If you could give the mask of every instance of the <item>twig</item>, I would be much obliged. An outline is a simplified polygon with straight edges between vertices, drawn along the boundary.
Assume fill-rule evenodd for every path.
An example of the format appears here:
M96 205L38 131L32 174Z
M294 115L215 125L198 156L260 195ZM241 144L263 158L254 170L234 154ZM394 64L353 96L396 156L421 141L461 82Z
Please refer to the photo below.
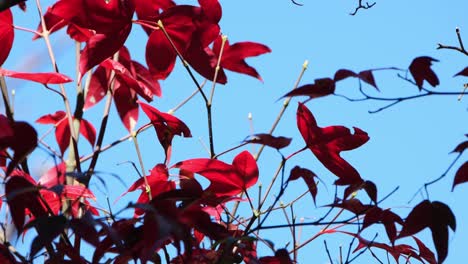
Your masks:
M195 77L192 71L188 62L184 58L180 51L177 48L172 39L166 30L162 21L158 20L157 24L160 29L164 34L179 58L182 62L186 70L202 96L205 103L206 108L207 112L208 127L210 148L210 155L212 159L215 155L214 147L213 132L212 119L211 106L211 102L203 91L200 84Z
M287 97L283 103L283 106L273 124L268 134L272 134L276 128L287 108L291 100L291 97ZM302 68L300 73L294 85L293 90L297 88L298 88L300 82L304 74L307 69L309 63L306 59L302 65ZM255 159L258 160L262 152L266 145L262 145L259 149L258 153L255 155Z
M417 192L416 192L408 203L412 202L418 193L422 193L421 192L424 188L426 195L426 197L429 199L428 187L431 185L436 183L446 177L448 173L451 169L456 163L461 156L462 156L463 152L460 152L451 163L447 169L437 178L424 184L423 186L419 188Z
M351 98L344 95L338 94L333 94L336 96L341 97L351 102L358 102L371 100L378 101L382 101L391 102L386 105L377 109L368 111L369 113L374 114L380 112L389 108L405 101L431 96L459 96L468 94L465 90L458 92L442 92L434 91L423 88L421 90L422 93L417 94L408 96L396 97L381 97L373 96L368 94L360 88L360 92L363 97L361 98ZM397 76L402 79L416 86L414 82L406 77L399 74Z
M330 264L333 264L333 261L329 250L327 244L326 240L324 240L324 244L326 252L330 262Z
M353 12L349 14L353 16L356 15L359 10L362 9L369 9L373 7L376 3L376 2L371 3L373 4L369 4L367 1L364 6L362 2L362 0L359 0L358 5L355 9L354 12Z
M459 52L468 56L468 52L465 48L463 44L463 42L461 36L460 30L457 26L456 28L456 31L457 37L459 44L459 46L458 47L454 46L450 46L444 45L439 43L437 49L448 49L455 50Z

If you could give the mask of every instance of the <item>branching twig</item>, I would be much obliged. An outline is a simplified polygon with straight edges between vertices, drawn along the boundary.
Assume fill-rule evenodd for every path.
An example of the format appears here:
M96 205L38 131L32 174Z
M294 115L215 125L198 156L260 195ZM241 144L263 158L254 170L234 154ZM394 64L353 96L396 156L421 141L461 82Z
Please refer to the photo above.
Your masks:
M362 3L364 1L360 0L359 0L358 5L352 13L349 14L353 16L356 15L359 10L362 9L369 9L373 7L376 3L376 2L371 3L373 4L369 4L369 2L366 2L365 5Z
M437 49L448 49L455 50L459 52L468 56L468 52L465 48L463 44L462 38L461 37L460 30L457 26L456 31L457 37L459 44L459 46L452 46L444 45L439 43Z
M417 195L417 194L422 192L423 188L425 192L428 200L429 198L428 187L431 185L436 183L446 177L448 173L451 169L456 163L461 156L462 156L463 152L459 153L446 170L437 178L424 184L423 186L419 188L417 192L416 192L408 203L412 202Z
M351 102L355 102L368 101L372 100L375 101L383 101L390 102L384 106L374 110L367 111L372 114L380 112L389 108L405 101L432 96L459 96L468 94L465 90L458 92L441 92L429 90L425 88L421 88L421 93L413 95L408 96L396 97L379 97L370 95L360 88L360 92L363 97L361 98L351 98L347 96L339 94L333 94L336 96L341 97ZM406 77L399 74L397 76L402 79L416 86L414 82Z

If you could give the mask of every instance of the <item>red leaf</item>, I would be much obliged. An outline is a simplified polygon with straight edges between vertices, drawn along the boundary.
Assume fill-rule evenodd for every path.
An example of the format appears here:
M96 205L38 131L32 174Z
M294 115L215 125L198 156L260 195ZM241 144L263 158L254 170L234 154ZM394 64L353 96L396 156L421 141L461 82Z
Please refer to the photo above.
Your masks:
M81 77L89 70L114 54L123 46L131 30L131 23L117 31L107 34L97 34L89 39L86 46L81 53L79 67Z
M455 175L454 182L453 181L452 191L453 191L456 185L467 182L468 180L468 161L466 161L458 170Z
M291 91L282 97L304 96L308 96L311 98L317 98L333 94L335 91L335 81L329 78L323 78L321 79L316 79L314 83L315 84L309 84L301 86Z
M7 198L7 202L9 206L11 215L13 222L20 233L22 232L24 224L26 213L27 208L35 217L46 216L47 214L42 205L39 199L39 193L38 189L35 185L35 183L29 175L25 174L12 174L6 182L5 187L5 193Z
M139 19L142 20L151 21L155 21L155 17L159 15L159 13L160 9L164 10L169 8L175 6L175 3L171 0L134 0L135 4L135 10ZM149 34L153 31L147 27L143 27L144 30Z
M0 149L10 148L14 151L14 155L12 160L7 168L6 175L9 175L17 165L23 161L37 146L37 133L33 127L27 123L19 121L13 122L9 122L5 116L0 115L0 127L4 131L0 135Z
M58 73L29 73L12 71L0 68L0 76L4 76L8 77L15 78L37 82L43 84L60 84L67 83L73 81L72 79L62 74Z
M237 155L234 159L232 165L223 162L218 160L203 158L186 160L173 165L176 167L188 171L199 174L207 178L211 183L209 187L205 190L205 193L212 194L216 197L233 196L238 194L254 185L258 179L259 174L257 165L255 160L249 152L245 151Z
M120 118L122 122L129 132L133 131L137 123L139 115L138 108L137 97L134 91L129 88L126 84L116 81L114 85L114 95L115 105L117 109Z
M66 113L64 111L58 110L60 111L57 111L53 114L49 114L42 116L35 121L36 123L43 124L51 124L56 125L66 117Z
M169 176L168 174L167 167L163 164L158 164L150 171L150 175L146 177L151 193L153 199L160 194L175 189L175 182L167 180ZM132 192L137 190L141 190L142 192L137 201L137 203L146 203L150 201L146 186L145 178L142 177L133 183L126 192L122 194L119 198L125 195L129 192ZM135 215L142 215L144 212L144 210L140 208L135 208Z
M69 146L71 137L68 119L64 111L58 111L53 114L44 115L36 120L37 123L44 124L54 124L56 128L55 133L56 140L60 148L62 155ZM94 127L91 123L84 119L82 119L80 123L80 132L88 141L93 147L96 139L96 131Z
M318 126L314 117L304 104L299 103L297 114L297 126L308 147L325 167L339 178L334 184L342 185L361 184L363 181L358 172L346 161L339 156L340 152L354 149L366 143L369 139L367 133L355 127L353 135L348 128L341 126L331 126L323 128Z
M462 153L468 148L468 141L465 141L461 143L451 152L455 152Z
M0 67L4 63L8 56L12 47L13 42L14 38L14 32L12 24L13 24L13 18L10 9L6 9L6 10L0 12L0 42L2 46L0 50Z
M340 69L335 73L334 80L335 82L340 81L347 78L352 77L358 77L358 75L352 71L345 69Z
M420 240L417 237L413 236L412 236L413 238L416 242L418 246L419 252L419 256L427 261L428 263L433 264L437 264L437 262L434 253Z
M256 78L262 81L262 79L256 70L245 62L246 58L257 56L267 53L271 52L270 48L262 44L253 42L239 42L232 45L229 44L229 41L226 41L224 46L223 53L221 59L221 66L226 69L236 72L246 74ZM222 40L220 35L215 41L213 45L213 51L217 59L220 53Z
M344 198L346 198L354 192L363 189L365 190L371 200L376 204L377 204L377 186L371 181L364 181L356 184L352 184L347 187L344 192Z
M96 138L96 130L93 125L93 124L84 119L82 119L80 123L80 132L87 140L91 145L92 146L94 146Z
M457 76L467 76L468 78L468 67L465 67L463 70L454 75L454 77ZM1 62L0 64L1 66Z
M258 167L257 166L256 161L251 154L247 151L243 151L235 157L232 164L236 170L241 179L243 183L243 187L245 190L256 183L259 175Z
M120 77L119 80L120 83L124 83L130 88L136 92L146 100L148 101L152 101L152 95L153 95L152 91L145 86L140 84L126 67L119 62L115 61L111 59L108 59L101 63L101 66L111 70L114 70L118 77Z
M456 222L455 217L448 206L440 202L432 202L425 200L414 207L406 219L398 238L414 235L427 227L431 229L433 241L438 255L438 263L442 263L448 255L448 227L450 227L454 232L456 228Z
M57 1L45 14L46 27L53 32L66 25L76 26L94 31L97 34L86 40L87 44L81 54L79 68L81 76L90 69L115 53L122 47L130 31L132 25L131 21L134 11L133 1L126 0L118 1L71 0ZM87 38L86 34L80 34L79 40L83 40ZM40 25L39 32L43 31ZM78 33L75 29L74 33Z
M359 73L358 76L361 80L371 85L379 91L378 87L377 86L373 75L372 70L367 70Z
M439 85L439 80L437 76L434 71L430 68L433 62L439 62L435 59L427 56L421 56L423 57L418 57L413 60L409 67L409 70L413 77L417 86L421 91L424 80L426 80L430 85L434 87Z
M355 77L371 85L378 90L379 90L377 86L372 72L374 70L368 70L362 71L357 74L355 72L345 69L340 69L335 73L334 80L335 82L343 80L350 77Z
M300 166L296 166L291 170L290 175L288 181L293 181L302 178L305 182L308 187L309 191L312 196L314 203L316 202L317 188L314 177L317 177L317 175L311 171L307 169L299 167Z
M279 149L287 147L291 142L292 138L281 137L283 136L277 137L273 136L270 134L266 134L260 133L262 134L255 134L251 136L251 139L247 139L243 141L246 143L252 143L265 145L274 148Z
M108 78L109 76L105 68L101 66L98 66L91 77L89 88L85 100L84 111L90 108L96 104L104 98L107 92L108 86Z
M166 154L166 161L168 161L170 157L170 153L169 150L171 146L174 135L177 135L185 137L191 137L191 133L188 127L180 120L172 115L161 112L155 108L149 105L142 102L138 102L143 110L150 120L156 131L159 141L164 149Z
M396 223L403 225L403 221L400 216L392 212L388 209L383 210L376 206L368 210L365 215L362 230L376 223L382 223L384 226L388 237L391 243L393 244L397 236Z
M159 83L157 79L153 77L153 76L146 67L135 61L131 61L132 65L134 68L136 77L139 82L139 85L142 86L142 89L149 89L152 93L152 94L157 96L160 97L162 96L161 88Z
M69 124L67 119L64 119L56 125L55 136L61 152L62 156L66 150L69 146L71 137L70 128Z
M162 30L155 30L150 34L146 47L146 61L150 71L158 79L165 79L171 72L174 67L177 54ZM191 16L184 9L175 7L168 10L159 18L163 23L166 30L178 51L182 53L187 49L193 33L195 29Z
M39 183L43 186L50 188L56 185L64 185L65 183L66 166L65 162L63 162L59 164L58 165L51 168L45 173L43 174L39 180Z

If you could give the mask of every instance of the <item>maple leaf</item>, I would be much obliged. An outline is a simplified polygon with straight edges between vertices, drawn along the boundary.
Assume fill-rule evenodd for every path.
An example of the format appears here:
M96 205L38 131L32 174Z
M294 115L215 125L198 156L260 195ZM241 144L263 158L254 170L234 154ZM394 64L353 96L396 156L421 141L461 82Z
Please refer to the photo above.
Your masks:
M17 165L23 161L37 146L37 132L32 126L25 122L17 121L10 122L4 115L0 114L0 130L3 132L0 132L0 149L10 148L14 151L14 155L12 160L8 166L6 171L6 175L9 175Z
M453 181L452 191L454 190L455 186L457 186L459 184L464 183L468 181L468 161L466 161L457 171L455 175L454 182Z
M142 20L151 21L155 21L155 17L156 17L160 14L160 10L165 10L175 6L175 3L171 0L134 0L135 5L135 9L138 19ZM143 26L143 28L147 34L151 34L152 30L151 28Z
M0 68L0 76L5 76L7 77L20 79L27 80L40 83L45 85L48 84L61 84L66 83L74 81L73 80L67 76L60 73L29 73L12 71Z
M291 170L290 175L288 181L293 181L302 178L306 184L313 199L314 203L316 202L317 188L316 183L314 178L318 176L317 175L311 171L305 168L302 168L298 166L296 166Z
M116 1L73 0L62 0L57 2L48 9L44 16L45 24L46 28L53 32L63 27L68 25L70 30L70 25L75 28L71 30L73 36L78 36L74 39L80 41L86 40L86 45L81 53L79 65L80 78L90 69L110 57L122 47L126 40L132 28L132 19L135 8L133 1L128 0ZM84 34L75 34L86 30L85 29L91 31ZM42 27L40 24L37 31L42 32Z
M325 167L338 177L339 179L334 182L338 185L347 185L363 183L363 180L354 167L353 167L339 155L341 151L345 151L354 149L366 143L369 139L367 133L358 128L354 127L354 134L352 134L348 128L341 126L331 126L323 128L318 126L314 117L308 108L300 102L297 111L297 126L308 147Z
M120 196L121 197L129 192L132 192L137 190L141 190L142 192L137 201L137 203L144 204L149 202L150 198L147 191L150 191L152 196L151 199L157 196L162 193L175 189L175 183L168 180L168 174L167 167L163 164L158 164L150 171L150 175L146 176L146 180L148 184L149 189L147 189L145 178L141 178L136 181L131 185L127 191ZM144 214L144 211L140 208L135 208L135 216Z
M299 87L289 92L282 97L286 97L303 96L308 96L311 98L317 98L322 97L333 94L335 91L335 81L329 78L323 78L321 79L316 79L314 83L315 84L307 84Z
M10 210L11 216L14 224L20 233L23 232L26 213L26 209L36 217L46 216L47 213L42 204L39 197L39 190L31 176L21 171L15 170L6 181L5 186L5 193Z
M98 66L92 75L87 95L86 94L84 109L89 109L104 98L110 86L110 71L114 70L116 74L113 80L113 95L118 114L122 122L129 132L134 131L139 116L137 99L138 94L148 101L152 101L154 95L161 96L161 89L157 80L152 76L147 68L135 61L131 59L130 54L125 46L120 49L118 61L110 60L106 60Z
M44 124L53 124L55 127L55 134L56 140L62 153L62 155L69 146L71 137L69 124L67 116L64 111L58 111L53 114L48 114L41 117L36 120L37 123ZM96 131L93 125L88 121L84 119L80 119L80 128L79 132L83 135L92 146L94 146L96 138Z
M249 75L262 81L261 77L255 69L247 64L245 61L246 58L251 57L258 56L267 53L271 52L271 49L265 45L259 43L251 42L239 42L232 45L226 40L223 51L220 66L228 70L240 73ZM219 57L221 50L222 37L218 36L213 45L213 51L217 58Z
M148 40L146 48L146 61L151 72L159 79L165 79L172 71L174 67L177 54L176 49L183 57L186 63L190 64L198 73L209 80L213 80L216 63L216 56L207 46L218 37L220 30L218 23L221 17L221 7L218 0L199 0L200 7L185 5L179 5L168 9L161 13L155 20L161 22L171 41L167 38L162 29L155 27ZM226 77L222 69L218 73L217 82L224 84L226 81Z
M172 140L175 135L186 137L191 137L191 133L188 127L180 120L172 115L165 113L161 112L155 108L149 105L139 101L138 103L141 107L150 120L157 133L158 139L165 151L166 157L166 163L170 160L171 151L172 147Z
M340 69L335 73L334 80L335 82L343 80L350 77L354 77L359 79L372 86L379 92L379 88L378 88L373 75L373 70L365 70L358 73L356 73L350 70L346 69Z
M247 151L243 151L235 157L231 165L218 160L205 158L191 159L179 162L173 166L190 172L199 174L210 180L210 186L204 191L212 194L216 197L233 196L245 191L257 182L259 174L258 168L255 160L251 154Z
M2 43L2 47L0 50L0 67L4 63L8 56L12 47L13 42L14 38L14 32L12 24L13 24L13 17L11 12L9 8L5 10L0 12L0 43Z
M389 209L384 210L376 206L375 206L366 211L363 223L362 230L374 224L378 223L382 223L384 226L388 237L391 243L393 244L397 236L396 223L403 225L403 221L400 216L396 214Z
M255 134L250 137L250 139L246 139L242 142L249 143L260 144L268 146L274 148L278 150L286 147L291 143L292 139L280 136L281 137L276 137L269 134L259 133L261 134Z
M456 228L456 220L450 208L446 205L438 201L432 202L428 200L424 200L413 208L407 217L398 238L400 238L413 235L428 227L431 231L433 240L438 256L438 263L442 263L448 255L448 227L450 227L454 232Z
M433 62L439 62L435 59L427 56L421 56L423 57L418 57L413 60L409 67L409 70L412 75L414 79L416 84L421 91L423 83L426 80L430 85L434 87L439 85L439 80L437 76L434 71L430 68Z

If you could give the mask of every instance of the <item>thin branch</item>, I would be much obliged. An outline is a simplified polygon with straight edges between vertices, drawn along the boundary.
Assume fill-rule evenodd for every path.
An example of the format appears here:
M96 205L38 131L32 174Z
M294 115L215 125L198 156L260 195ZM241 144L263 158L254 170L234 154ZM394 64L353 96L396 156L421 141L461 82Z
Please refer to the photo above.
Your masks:
M437 49L448 49L455 50L459 52L468 56L468 51L465 49L461 36L460 30L457 26L456 31L456 33L459 44L459 46L452 46L444 45L439 43Z
M330 262L330 264L333 264L333 261L328 247L327 244L326 240L324 240L324 244L326 252Z
M287 108L288 107L291 100L291 97L287 97L283 103L283 106L273 124L268 134L272 134L276 128L280 121ZM298 87L303 76L308 67L309 62L308 61L306 59L302 65L302 68L300 73L294 85L293 90L297 88L299 88ZM258 160L262 152L266 145L262 145L259 150L257 154L255 155L255 159Z
M292 3L298 6L302 6L304 5L295 1L296 0L291 0Z
M366 2L364 6L363 1L364 0L359 0L358 5L352 13L349 14L353 16L356 15L359 10L362 9L369 9L373 7L376 3L377 2L373 2L372 4L369 4L369 2Z
M417 192L416 192L408 203L412 202L417 195L417 194L422 192L423 188L424 190L427 198L429 198L428 187L431 185L436 183L446 177L448 173L451 169L457 162L462 155L464 153L462 152L458 154L445 171L437 178L424 184L423 186L419 188Z
M398 97L379 97L370 95L367 93L360 87L360 92L363 97L361 98L351 98L347 96L339 94L333 94L336 96L341 97L351 102L374 101L382 101L389 102L388 104L382 107L378 108L374 110L367 111L371 114L374 114L380 112L405 101L422 98L430 96L460 96L468 94L466 90L459 92L444 92L434 91L424 88L421 89L421 93L413 95ZM397 76L402 79L416 86L414 82L406 77L399 74Z
M162 21L158 20L157 24L160 29L164 34L166 38L170 43L172 47L183 64L186 70L202 96L205 103L206 108L207 112L208 130L209 134L210 152L210 156L212 159L215 155L214 147L213 132L212 119L211 106L211 102L203 91L200 84L195 77L192 71L188 62L184 58L181 53L177 48L172 39L166 30ZM217 77L217 73L215 73L215 77ZM219 72L219 67L218 70ZM214 85L213 88L214 90Z

